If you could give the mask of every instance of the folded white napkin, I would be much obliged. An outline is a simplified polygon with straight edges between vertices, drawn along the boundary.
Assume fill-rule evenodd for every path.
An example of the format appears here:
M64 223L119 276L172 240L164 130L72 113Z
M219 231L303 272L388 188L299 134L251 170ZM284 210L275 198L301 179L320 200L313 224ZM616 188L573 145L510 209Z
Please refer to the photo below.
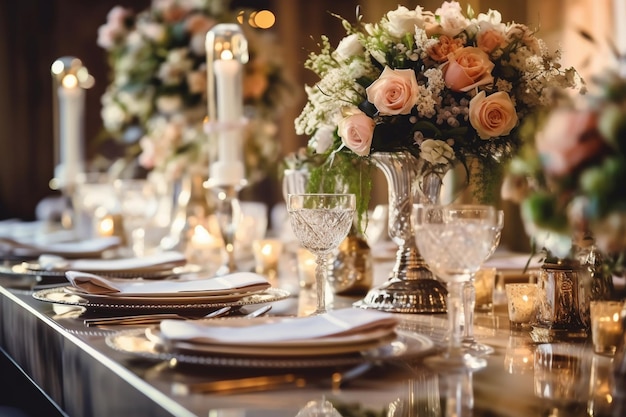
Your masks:
M6 237L0 237L0 253L24 257L36 257L45 254L49 254L75 258L81 256L87 257L100 255L106 250L114 248L120 245L121 241L119 237L112 236L78 241L72 241L41 243L23 241L19 239Z
M394 328L398 323L397 318L390 313L354 308L344 308L313 316L281 318L266 318L259 324L251 320L249 326L218 326L207 323L193 321L165 320L160 323L161 334L165 339L183 341L192 341L198 343L262 343L317 339L327 337L336 337L367 332L384 328Z
M238 291L256 289L261 290L269 287L270 285L266 278L255 273L243 272L217 277L190 280L160 281L147 280L143 281L127 281L122 282L83 272L75 271L67 271L66 276L72 285L78 290L89 294L129 296L142 295L148 296L153 295L190 295L194 292L213 293L234 293Z
M48 255L39 256L38 263L41 269L50 270L75 270L87 272L147 272L162 271L171 269L177 266L185 265L187 261L185 255L176 251L167 251L141 257L110 259L77 259L69 260L61 257Z

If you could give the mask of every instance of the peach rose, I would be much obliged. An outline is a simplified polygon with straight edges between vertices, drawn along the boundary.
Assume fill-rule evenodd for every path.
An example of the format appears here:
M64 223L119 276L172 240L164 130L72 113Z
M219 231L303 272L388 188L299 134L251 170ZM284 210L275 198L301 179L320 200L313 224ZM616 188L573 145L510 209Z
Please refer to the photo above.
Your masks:
M493 137L506 136L516 126L518 119L514 105L509 96L506 92L497 92L488 96L484 91L480 91L470 102L469 107L469 120L481 139L488 139Z
M458 49L463 48L463 40L459 38L451 38L445 35L441 35L439 39L438 43L429 48L428 48L427 52L430 58L437 62L443 63L448 60L448 55Z
M492 52L506 43L506 40L503 34L499 31L495 29L490 29L479 33L476 39L478 48L479 48L488 54Z
M375 125L375 121L357 108L350 108L344 111L344 118L338 124L338 133L342 140L343 144L358 155L363 156L369 155Z
M535 137L536 145L546 172L556 176L565 175L573 171L586 162L607 153L608 148L597 128L597 116L594 112L583 110L567 110L563 109L552 112L543 128Z
M410 69L392 69L389 67L385 67L379 78L366 89L367 98L377 109L381 115L394 115L409 114L411 110L417 103L417 91L418 87L414 72Z
M495 65L484 51L476 47L465 47L455 51L448 56L448 62L443 66L445 85L453 91L462 92L466 92L476 87L494 82L491 72Z

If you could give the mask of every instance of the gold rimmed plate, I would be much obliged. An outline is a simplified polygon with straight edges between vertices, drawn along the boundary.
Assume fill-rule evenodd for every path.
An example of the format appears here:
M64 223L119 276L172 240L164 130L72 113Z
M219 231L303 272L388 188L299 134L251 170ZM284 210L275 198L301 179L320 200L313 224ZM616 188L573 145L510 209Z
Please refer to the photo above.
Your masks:
M270 288L260 292L249 294L237 294L230 298L223 296L202 296L176 297L137 297L127 298L100 296L100 298L92 297L87 298L85 295L67 291L67 287L54 287L33 292L33 297L40 301L57 304L84 307L89 310L113 310L156 311L162 312L192 310L205 310L228 306L239 306L274 302L287 298L290 294L287 290L276 288Z
M265 356L252 348L244 354L237 355L208 352L165 350L163 345L149 339L145 328L118 332L107 336L105 340L108 346L115 350L129 354L133 356L158 361L170 361L174 360L179 363L214 366L262 368L304 368L327 367L350 365L371 361L387 361L411 359L415 359L428 354L434 349L434 344L431 339L421 334L397 330L393 337L378 342L374 342L372 346L365 345L356 347L348 352L338 353L330 353L325 355L313 354L302 354L294 356Z

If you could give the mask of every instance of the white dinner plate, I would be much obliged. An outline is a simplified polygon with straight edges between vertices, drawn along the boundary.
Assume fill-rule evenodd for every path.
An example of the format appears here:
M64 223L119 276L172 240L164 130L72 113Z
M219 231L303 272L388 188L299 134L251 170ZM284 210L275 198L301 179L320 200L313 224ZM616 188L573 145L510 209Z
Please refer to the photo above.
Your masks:
M372 361L388 361L414 359L421 357L431 352L434 348L434 344L431 339L421 334L399 330L389 339L369 347L365 346L352 352L323 355L275 356L264 356L251 351L243 355L233 355L218 353L205 353L174 351L164 351L161 345L149 339L144 328L121 331L105 337L107 345L113 349L137 357L159 361L167 361L176 360L176 363L215 366L259 368L306 368L331 367L349 365Z
M165 351L182 351L200 354L216 354L263 357L285 357L324 356L358 352L375 347L382 343L386 343L397 337L393 328L385 328L363 333L344 336L306 339L302 340L280 341L268 343L224 343L217 341L210 343L164 339L157 328L149 327L146 331L146 337ZM236 320L250 320L245 318L233 318L226 321L227 325ZM218 321L211 321L211 325L220 325Z

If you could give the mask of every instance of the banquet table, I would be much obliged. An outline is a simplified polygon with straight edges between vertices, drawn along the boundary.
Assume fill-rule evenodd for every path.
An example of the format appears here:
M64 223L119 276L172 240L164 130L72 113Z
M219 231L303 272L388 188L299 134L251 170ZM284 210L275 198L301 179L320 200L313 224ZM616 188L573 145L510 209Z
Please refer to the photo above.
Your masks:
M149 360L111 349L105 342L106 337L125 326L87 327L68 312L32 298L32 289L39 284L30 277L0 276L0 347L9 360L29 379L35 393L42 395L59 416L190 416L235 417L295 416L309 401L329 400L342 416L624 416L624 381L613 376L613 358L594 354L590 339L541 343L533 342L527 329L511 329L506 309L501 304L475 315L475 333L478 340L495 348L495 352L487 357L487 367L475 372L435 372L424 365L420 356L404 361L376 364L339 386L332 384L332 374L338 371L344 373L353 368L329 369L259 369L195 365ZM404 332L416 332L431 338L437 351L445 346L447 323L445 314L395 314L400 320L399 329ZM201 382L239 380L296 374L300 383L275 384L248 390L218 390L206 393L186 392L178 388ZM292 297L275 303L271 315L294 315L310 293L296 290ZM376 281L382 281L391 263L377 262L375 266ZM333 307L349 306L360 298L334 296Z

